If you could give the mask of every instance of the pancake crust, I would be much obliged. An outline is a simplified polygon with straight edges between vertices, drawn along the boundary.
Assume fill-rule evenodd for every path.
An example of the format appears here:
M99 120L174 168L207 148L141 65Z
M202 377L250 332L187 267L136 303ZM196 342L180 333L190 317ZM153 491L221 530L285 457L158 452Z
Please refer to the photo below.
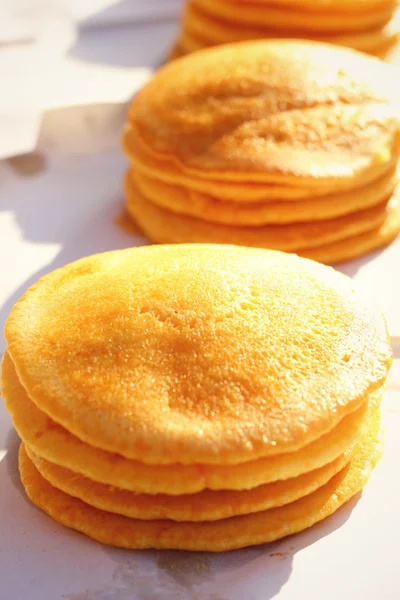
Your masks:
M25 446L28 455L44 479L65 493L101 510L143 520L167 519L177 521L213 521L243 514L258 512L287 504L307 495L324 485L348 463L351 458L351 452L342 455L333 462L319 469L292 479L272 483L260 486L248 491L212 491L206 490L197 494L173 496L160 494L155 495L141 494L112 487L94 481L45 460L34 454L29 447Z
M149 246L99 254L76 261L43 277L14 305L5 327L8 350L20 380L32 401L49 416L88 444L151 464L187 463L234 464L285 452L294 452L334 428L343 417L363 405L371 392L382 386L392 359L385 319L356 295L351 280L334 270L288 254L242 247L195 244L191 245ZM323 386L325 403L318 401Z
M346 181L347 185L362 185L366 176L390 163L400 154L399 118L388 104L387 98L394 95L390 68L376 59L348 49L307 41L269 40L226 45L204 50L174 62L161 69L135 98L130 108L129 117L141 142L155 158L173 160L182 171L195 177L233 181L258 181L311 186L317 181L319 185L331 185L337 181Z
M198 523L184 522L178 523L166 520L144 521L129 518L102 511L91 506L58 490L45 480L28 457L22 443L20 449L20 470L22 482L28 496L34 504L65 526L75 529L105 544L129 548L163 548L205 551L224 551L272 541L303 530L309 527L333 513L359 491L366 483L381 454L381 437L379 433L379 418L377 414L376 421L357 446L357 450L349 464L326 484L311 494L285 506L247 515L233 517L217 521Z
M400 41L400 32L398 32L393 40L387 42L374 49L371 53L375 56L391 64L392 54L396 49ZM399 15L400 17L400 12Z
M215 490L232 489L236 490L251 489L263 484L292 478L319 468L332 462L349 449L357 439L366 414L366 405L344 418L334 430L294 453L288 453L236 465L189 465L175 464L167 466L149 465L95 448L81 441L41 412L28 398L16 375L11 359L6 352L3 363L3 394L7 407L13 418L15 428L22 439L35 453L51 462L99 482L119 488L141 493L174 495L195 493L206 489ZM368 405L372 410L379 405L383 391L379 390L369 397Z
M76 261L41 278L13 307L5 327L8 350L21 382L31 400L50 417L87 443L143 462L156 464L185 463L234 464L285 452L293 452L332 430L344 416L363 406L369 395L385 381L392 357L385 319L357 295L350 279L322 265L287 254L240 247L196 244L192 245L148 246L100 254ZM325 402L318 400L323 388Z
M235 182L212 180L190 177L177 167L172 161L155 159L140 144L134 129L131 125L127 125L124 130L122 142L126 153L133 164L135 171L162 182L182 186L188 189L212 195L218 198L232 202L245 203L275 201L295 201L336 194L359 189L360 187L350 182L337 181L332 185L317 185L315 180L312 187L306 187L297 181L295 185L282 185L271 183L252 182L250 175L248 181ZM375 182L377 178L383 177L396 168L397 158L388 163L383 165L377 170L365 175L363 185Z
M389 22L397 5L395 0L388 2L383 6L377 7L371 11L361 8L356 12L337 9L333 10L314 11L306 10L302 7L296 10L295 6L287 7L281 7L278 2L264 2L258 3L238 2L234 0L195 0L196 5L208 13L227 20L233 23L240 23L254 25L262 25L278 29L292 30L301 29L305 32L361 32L375 27L382 26Z
M214 197L191 190L157 181L130 169L127 175L126 184L127 196L133 195L136 187L142 195L158 206L179 214L184 214L212 222L230 225L246 225L279 224L295 223L311 221L319 221L349 214L378 205L389 198L393 193L399 180L398 172L392 171L375 182L355 191L307 200L285 202L281 201L249 204L242 205L237 203L222 201Z
M400 204L399 199L395 198L389 204L386 218L382 225L364 233L346 238L326 245L298 250L300 256L329 265L333 265L356 258L390 244L400 232ZM170 236L172 221L193 221L194 219L174 214L146 202L146 211L137 212L137 197L135 205L128 199L127 208L130 215L148 237L154 241L160 243L171 242ZM240 243L240 239L229 237L229 243ZM181 230L185 236L194 234L186 230L186 225ZM180 239L174 237L173 243L183 242L188 238ZM154 215L154 220L150 222L149 215ZM179 226L174 234L180 231ZM248 245L249 240L245 240Z
M192 39L199 49L210 45L260 39L273 38L283 39L292 37L312 39L316 41L341 45L359 50L368 52L390 41L393 42L396 37L396 33L391 25L379 26L360 32L347 32L347 34L323 34L316 32L302 31L300 27L296 27L289 31L285 28L277 30L266 26L249 26L242 23L236 24L206 13L197 6L196 2L187 2L182 27L186 45ZM185 37L189 33L189 40Z
M377 206L350 215L346 215L329 220L279 225L242 226L221 224L173 212L152 203L139 192L138 188L134 189L130 181L130 187L126 186L126 206L129 214L151 240L160 243L201 243L232 244L290 252L298 252L325 245L381 227L391 210L396 210L399 200L393 196L388 207L387 200Z
M366 233L322 247L314 248L308 250L302 251L302 255L307 258L331 265L336 264L356 258L383 247L391 243L397 236L400 232L400 204L397 204L396 208L390 211L387 218L382 226L376 229Z
M287 6L288 8L297 7L305 11L318 12L328 12L326 13L336 12L344 14L351 12L359 13L366 12L372 12L379 10L386 9L396 4L393 0L340 0L340 2L337 0L278 0L279 6ZM255 3L261 6L264 4L277 4L276 0L250 0L252 4Z
M188 168L181 162L180 166L186 172L198 177L205 169L211 178L228 178L226 171L229 162L229 180L234 181L247 180L250 172L255 181L295 183L299 178L309 184L314 178L329 185L334 180L358 181L361 186L367 170L378 172L382 166L391 164L394 156L399 156L399 119L392 108L382 104L370 104L363 106L340 105L316 107L298 110L291 110L242 124L205 148L199 161L196 156L191 162L194 166ZM198 161L202 166L201 173L196 166Z

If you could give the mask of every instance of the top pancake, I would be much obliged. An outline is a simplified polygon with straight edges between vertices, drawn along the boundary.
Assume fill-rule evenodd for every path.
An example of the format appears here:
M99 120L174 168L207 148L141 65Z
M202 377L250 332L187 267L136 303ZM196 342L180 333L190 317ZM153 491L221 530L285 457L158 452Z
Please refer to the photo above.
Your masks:
M234 181L259 181L307 185L358 180L360 186L364 178L398 156L400 148L399 120L387 103L393 78L391 68L376 59L348 49L306 41L268 40L228 45L207 49L173 62L161 69L136 97L130 108L129 117L141 142L154 157L174 160L184 172L196 177Z
M384 319L361 302L347 277L319 264L284 253L239 247L195 244L136 248L87 257L45 276L28 291L12 310L5 328L8 351L29 397L40 409L79 438L96 447L153 464L183 463L232 464L299 449L334 428L343 417L363 405L370 393L383 384L392 358Z

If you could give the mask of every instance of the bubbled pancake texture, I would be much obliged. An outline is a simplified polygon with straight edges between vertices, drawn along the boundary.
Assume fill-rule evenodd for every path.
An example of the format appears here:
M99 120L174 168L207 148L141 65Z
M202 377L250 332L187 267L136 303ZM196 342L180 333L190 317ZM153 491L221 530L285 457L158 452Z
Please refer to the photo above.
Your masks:
M397 44L399 31L399 13L395 0L382 0L371 2L356 0L352 2L344 2L340 0L306 2L302 0L287 0L278 3L271 0L260 0L250 3L231 0L187 0L182 17L180 34L172 58L177 57L210 46L248 40L297 38L340 45L385 58Z
M42 278L14 307L8 319L5 332L9 352L19 378L29 397L42 411L87 443L130 458L154 464L183 463L233 464L296 450L331 430L346 415L361 407L370 393L382 385L391 356L384 319L357 296L350 279L324 266L288 254L233 246L193 245L147 246L97 255L73 263ZM318 401L323 380L324 402Z
M221 551L267 542L300 531L331 514L363 487L380 455L380 400L392 358L384 318L359 298L348 278L320 264L283 253L231 246L175 245L145 247L103 254L77 261L39 280L14 307L6 325L7 350L2 364L2 394L22 442L20 452L21 479L31 501L59 522L107 544L131 548L162 548Z
M310 41L271 40L230 44L199 52L160 69L132 102L123 136L123 147L132 164L124 180L127 212L151 240L160 243L225 243L295 252L332 264L355 257L389 243L399 232L398 181L398 163L400 148L400 122L392 102L395 96L390 68L378 60L348 49Z

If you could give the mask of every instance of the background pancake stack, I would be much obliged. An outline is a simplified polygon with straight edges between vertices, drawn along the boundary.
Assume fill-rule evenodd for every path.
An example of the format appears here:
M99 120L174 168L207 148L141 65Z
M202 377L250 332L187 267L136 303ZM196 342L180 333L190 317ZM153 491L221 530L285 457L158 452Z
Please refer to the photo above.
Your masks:
M399 23L399 14L396 0L316 0L253 0L249 1L235 0L188 0L182 22L182 32L174 51L174 56L178 56L210 46L247 40L281 38L302 38L345 46L384 58L394 47L398 41Z
M390 242L400 230L400 211L397 167L400 149L399 117L389 101L394 85L392 68L373 58L348 49L305 41L268 41L227 45L193 54L163 67L136 97L131 105L123 139L124 149L132 164L125 181L127 210L151 240L162 243L195 242L229 243L288 251L331 264L355 257Z
M14 306L6 326L8 350L3 359L2 393L23 443L20 449L21 481L32 501L58 521L107 544L132 548L167 548L220 551L271 541L305 529L334 512L364 486L381 453L379 403L392 358L384 318L359 300L349 279L324 266L288 254L228 246L179 245L143 247L86 258L45 276Z

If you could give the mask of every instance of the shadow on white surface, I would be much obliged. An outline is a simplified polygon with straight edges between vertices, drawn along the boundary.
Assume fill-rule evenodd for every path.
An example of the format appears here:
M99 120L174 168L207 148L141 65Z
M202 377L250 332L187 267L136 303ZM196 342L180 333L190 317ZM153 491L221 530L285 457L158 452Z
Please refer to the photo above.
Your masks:
M370 252L358 258L335 265L335 268L345 274L352 278L356 278L360 271L369 264L371 265L377 261L383 262L384 255L394 252L394 248L398 242L397 238L390 243L377 250Z
M386 247L377 250L369 253L357 259L352 260L342 263L336 265L335 268L353 279L357 274L369 261L373 261L386 251Z
M108 23L106 39L104 35L105 26L97 25L90 27L93 17L81 23L81 32L75 44L68 52L68 57L87 62L100 63L104 65L119 67L157 67L167 59L178 33L180 7L179 3L167 4L164 11L158 3L153 8L151 2L147 9L132 11L132 18L129 20L129 6L132 6L132 0L122 0L118 4L104 10L102 14L95 14L96 23L101 22ZM116 12L122 15L113 26L113 16ZM122 21L123 14L126 13L126 19Z
M44 119L37 153L2 165L0 171L3 187L0 202L0 218L4 212L14 224L3 233L8 237L3 240L7 250L2 267L3 275L10 287L10 292L0 308L0 322L4 323L12 307L29 286L44 274L76 259L99 252L144 244L146 239L131 235L121 229L115 222L123 210L122 180L126 165L118 144L124 113L120 106L108 106L109 118L105 118L106 106L86 108L64 109L50 112ZM54 138L52 132L62 125L63 118L68 125L60 148L60 138ZM4 343L0 341L0 353L4 348ZM80 130L78 138L75 130Z
M144 22L157 21L177 20L185 4L185 0L146 0L146 3L142 0L92 0L92 9L82 6L81 0L67 0L73 4L78 4L72 12L79 21L82 29L104 27L118 26L126 24L136 25Z

